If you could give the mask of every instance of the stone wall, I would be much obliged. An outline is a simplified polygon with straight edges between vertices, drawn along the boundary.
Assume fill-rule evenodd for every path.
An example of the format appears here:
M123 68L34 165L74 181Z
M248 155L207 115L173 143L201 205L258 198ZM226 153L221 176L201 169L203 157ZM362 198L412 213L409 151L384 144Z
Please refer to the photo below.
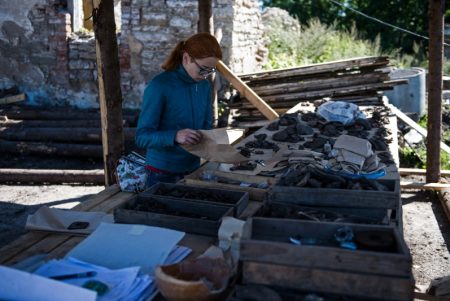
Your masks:
M68 12L66 1L23 0L14 6L3 1L0 5L0 26L0 64L5 67L0 69L0 89L16 84L27 95L30 103L56 105L71 105L79 107L98 107L97 77L95 58L95 39L88 35L73 34L71 26L71 16ZM124 107L138 107L146 84L152 77L161 71L160 66L177 42L197 32L198 10L198 0L121 0L121 31L118 37L121 74L122 93L124 97ZM213 0L214 22L216 36L220 41L224 54L224 60L235 73L250 72L260 69L261 61L262 26L257 0Z

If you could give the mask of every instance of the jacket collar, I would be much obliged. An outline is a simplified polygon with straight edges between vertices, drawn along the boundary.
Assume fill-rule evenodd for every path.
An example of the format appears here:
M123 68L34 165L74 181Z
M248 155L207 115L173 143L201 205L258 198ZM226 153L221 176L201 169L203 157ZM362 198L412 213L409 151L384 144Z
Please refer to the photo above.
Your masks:
M181 63L176 70L177 75L184 81L192 84L197 83L187 72Z

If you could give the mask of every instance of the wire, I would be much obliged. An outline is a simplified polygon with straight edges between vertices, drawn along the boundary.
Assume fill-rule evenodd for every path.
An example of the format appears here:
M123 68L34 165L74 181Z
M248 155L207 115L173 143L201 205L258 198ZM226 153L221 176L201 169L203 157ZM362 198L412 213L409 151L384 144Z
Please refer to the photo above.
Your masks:
M422 35L416 33L399 27L383 21L379 19L375 18L355 9L350 6L351 5L341 3L337 1L333 0L328 0L331 2L335 4L350 10L369 19L377 22L390 27L404 32L424 39L429 40L429 37ZM450 46L450 44L443 42L444 47L445 46Z

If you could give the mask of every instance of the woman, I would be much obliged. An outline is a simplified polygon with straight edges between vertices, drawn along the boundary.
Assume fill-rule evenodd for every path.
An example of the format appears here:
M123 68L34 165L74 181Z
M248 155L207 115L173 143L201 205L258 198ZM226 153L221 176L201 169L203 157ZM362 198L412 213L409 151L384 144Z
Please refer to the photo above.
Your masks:
M214 72L218 60L222 58L222 51L216 39L208 33L199 33L177 44L162 67L165 71L155 77L148 85L145 90L136 133L136 143L138 147L146 149L146 161L148 174L147 187L159 182L175 183L185 175L192 172L199 167L200 159L184 150L180 145L191 145L199 143L202 137L199 129L212 129L211 88L210 83L206 78Z

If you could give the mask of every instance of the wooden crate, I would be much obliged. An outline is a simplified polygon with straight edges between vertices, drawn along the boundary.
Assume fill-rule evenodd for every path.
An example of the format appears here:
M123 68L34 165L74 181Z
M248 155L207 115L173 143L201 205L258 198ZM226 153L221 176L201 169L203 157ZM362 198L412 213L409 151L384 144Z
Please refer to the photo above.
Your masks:
M217 236L221 221L224 216L232 216L233 212L233 208L229 207L186 200L180 200L150 196L138 195L131 199L121 206L114 210L114 219L116 223L137 224L143 224L153 226L164 227L185 232L211 236ZM180 216L167 213L140 211L132 209L138 201L148 202L161 204L170 210L173 210L183 214L199 216L199 217Z
M400 191L400 184L398 180L375 180L389 188L389 191L356 190L342 189L318 188L312 188L274 185L269 192L268 200L278 202L317 206L343 207L358 208L384 208L397 209L399 205Z
M321 293L355 297L365 300L413 300L414 282L411 271L411 257L409 251L397 229L392 226L347 224L261 218L251 218L247 221L240 247L240 259L242 263L242 283L247 284L256 284ZM390 252L370 251L361 249L353 250L344 249L337 246L315 245L295 245L289 242L290 237L302 236L316 239L320 241L331 241L337 229L346 226L350 226L354 232L372 230L384 231L393 235L395 239L395 251Z
M307 212L315 211L325 217L325 219L319 221L326 222L336 222L327 218L337 215L343 216L338 222L350 223L367 224L389 225L396 216L394 210L379 208L349 208L317 206L311 206L274 202L268 202L256 212L254 216L260 217L277 218L303 220L315 220L309 219L306 215L301 218L291 218L287 216L276 216L277 213L298 211Z
M217 188L226 190L229 189L233 190L240 191L248 192L250 200L259 201L264 201L267 196L268 188L266 189L254 187L250 187L243 185L239 185L239 183L246 183L258 185L261 183L267 183L270 188L275 183L275 178L258 176L252 176L234 173L208 169L203 166L192 173L184 177L185 183L189 185L193 185L201 187ZM225 183L218 181L212 181L202 180L201 177L203 172L206 172L213 176L220 178L230 179L236 181L236 184Z
M248 205L249 197L248 192L221 189L215 188L210 188L198 187L189 185L162 183L158 183L141 193L142 196L157 196L159 197L177 200L189 200L193 202L197 202L203 204L219 205L221 206L232 207L234 210L234 216L237 217L243 212ZM176 190L180 192L185 193L203 193L212 196L213 195L220 198L222 201L215 200L211 197L208 197L202 200L190 198L182 198L159 193L161 190L168 191Z

